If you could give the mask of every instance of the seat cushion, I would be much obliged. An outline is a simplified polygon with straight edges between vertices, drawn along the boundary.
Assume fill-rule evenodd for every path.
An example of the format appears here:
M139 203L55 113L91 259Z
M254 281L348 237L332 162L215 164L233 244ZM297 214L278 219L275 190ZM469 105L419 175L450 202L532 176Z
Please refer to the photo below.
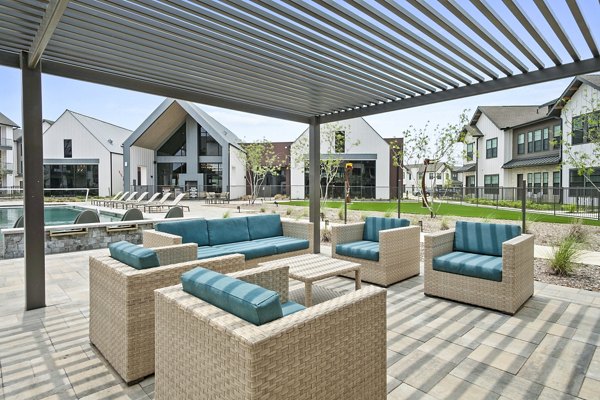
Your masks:
M283 236L279 236L261 239L253 240L251 242L262 243L266 243L271 244L275 246L278 254L295 251L303 250L309 248L309 241L307 240Z
M441 256L433 258L433 269L439 271L501 282L502 280L502 257L478 254L455 251Z
M379 242L371 241L364 241L359 241L341 244L336 245L336 253L340 255L351 257L358 258L375 261L379 261Z
M246 260L262 257L271 256L277 254L277 250L274 244L265 243L258 243L251 241L247 241L245 242L241 242L224 244L213 246L212 247L217 251L221 250L226 252L229 254L239 253L244 255Z
M189 219L187 220L181 220L169 222L161 222L156 224L155 228L157 231L171 234L181 236L183 243L196 243L200 246L209 246L209 239L207 223L206 219Z
M263 288L257 285L246 282L206 269L199 267L182 274L181 280L184 291L236 316L256 325L261 325L282 317L283 313L279 295L277 292Z
M197 259L204 259L222 256L233 254L237 253L228 249L219 248L210 246L204 246L197 249Z
M248 229L247 217L239 217L237 218L232 218L209 220L207 221L209 238L209 245L213 246L215 245L246 241L250 240Z
M363 240L367 241L378 242L379 240L379 231L384 230L403 227L406 227L410 225L410 221L406 219L391 218L377 217L367 217L365 220L365 224L363 232Z
M158 257L155 251L149 248L145 248L125 241L120 241L109 245L109 249L111 257L127 265L137 269L146 269L160 266Z
M474 222L457 221L456 226L454 240L454 250L457 251L481 254L493 256L502 256L502 243L521 235L521 227L517 225L484 223Z
M283 236L283 231L280 217L277 213L276 215L265 215L251 216L247 217L250 240L260 239L279 236Z
M284 317L288 315L290 315L296 312L301 311L307 309L303 305L296 303L292 301L287 301L289 302L284 303L281 305L282 309L282 313Z

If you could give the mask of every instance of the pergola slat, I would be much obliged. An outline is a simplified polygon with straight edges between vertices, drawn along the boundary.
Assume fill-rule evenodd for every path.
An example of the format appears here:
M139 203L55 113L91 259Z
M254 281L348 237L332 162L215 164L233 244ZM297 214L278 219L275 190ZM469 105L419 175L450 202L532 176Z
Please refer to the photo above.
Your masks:
M534 2L542 14L549 24L551 28L554 32L571 57L575 61L579 61L580 57L577 51L574 47L561 25L560 21L557 19L554 13L548 6L544 0L534 0Z
M600 57L600 53L593 37L590 31L589 26L584 17L578 5L576 0L566 0L568 6L578 26L580 31L584 38L594 57Z

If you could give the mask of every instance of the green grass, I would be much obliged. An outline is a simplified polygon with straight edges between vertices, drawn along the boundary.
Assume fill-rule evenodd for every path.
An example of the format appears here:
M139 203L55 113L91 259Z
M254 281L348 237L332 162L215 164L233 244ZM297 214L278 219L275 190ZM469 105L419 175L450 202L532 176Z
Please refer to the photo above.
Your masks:
M522 217L520 211L502 210L498 210L491 208L442 203L435 206L438 207L437 215L442 215L488 219L513 220L520 221ZM391 202L354 202L348 205L348 210L361 211L367 211L386 212L397 203ZM539 213L530 213L531 218L528 221L556 223L572 224L575 218ZM410 201L403 201L401 204L401 210L402 214L411 214L430 215L429 210L421 206L421 203ZM329 201L323 204L324 207L338 209L343 206L343 201ZM309 201L291 201L286 205L295 206L308 207ZM600 221L585 219L582 224L600 226Z

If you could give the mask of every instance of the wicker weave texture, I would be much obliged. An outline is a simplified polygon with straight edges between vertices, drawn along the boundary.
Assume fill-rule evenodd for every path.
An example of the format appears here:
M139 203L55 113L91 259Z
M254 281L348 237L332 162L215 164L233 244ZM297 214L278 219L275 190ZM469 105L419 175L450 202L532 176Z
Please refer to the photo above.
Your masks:
M173 245L182 244L182 238L179 236L153 230L148 229L143 231L143 246L152 248L157 247Z
M532 235L521 235L502 244L502 281L499 282L433 270L432 265L433 258L453 251L454 230L425 235L424 276L424 290L425 294L475 305L496 310L513 315L534 293L534 239Z
M207 260L196 260L196 253L194 249L196 244L189 245L171 246L169 250L156 249L163 264L168 260L174 260L178 263L142 270L132 268L108 256L90 257L89 263L90 271L90 325L89 330L90 340L125 381L130 382L140 379L154 372L154 290L179 283L182 273L199 266L226 273L240 270L244 268L243 256L239 255L226 256ZM187 259L184 263L181 256L187 253Z
M332 227L332 257L347 261L358 262L362 265L361 280L386 287L406 279L420 274L420 228L416 226L403 227L380 231L379 241L380 245L378 262L339 255L336 251L336 244L348 243L362 240L364 223L357 223L353 224L341 225ZM354 274L344 274L344 276L354 278Z
M279 293L281 303L287 302L289 298L289 266L268 266L264 267L258 267L228 274L233 277L262 287Z
M156 291L156 360L155 399L217 399L221 400L264 399L358 399L386 399L386 294L383 289L372 287L350 293L261 326L255 326L182 291L180 285Z

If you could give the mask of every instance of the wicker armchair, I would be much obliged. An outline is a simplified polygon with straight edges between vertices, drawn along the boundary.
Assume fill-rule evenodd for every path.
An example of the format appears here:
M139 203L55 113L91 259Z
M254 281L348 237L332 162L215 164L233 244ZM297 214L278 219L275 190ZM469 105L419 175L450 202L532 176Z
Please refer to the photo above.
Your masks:
M358 290L260 326L256 326L186 293L178 285L156 291L156 360L155 399L217 399L221 400L266 399L386 399L386 290L374 287ZM288 290L287 267L260 267L231 275L279 292L284 297Z
M336 245L354 242L362 240L365 222L334 226L332 226L332 257L348 261L361 263L361 280L385 287L420 274L420 228L416 226L397 228L379 231L379 261L374 261L341 255L336 252ZM353 278L352 274L344 275Z
M234 255L204 260L197 260L197 244L192 244L154 248L162 266L154 268L138 270L108 256L90 257L89 263L90 273L90 314L89 333L90 341L128 384L154 373L154 290L177 284L182 273L199 266L226 273L244 269L244 260L242 255Z
M425 235L424 252L424 291L426 295L439 297L492 309L513 315L534 293L534 239L532 235L523 234L502 243L502 278L500 282L492 280L478 278L440 271L433 269L433 258L453 252L455 229Z

